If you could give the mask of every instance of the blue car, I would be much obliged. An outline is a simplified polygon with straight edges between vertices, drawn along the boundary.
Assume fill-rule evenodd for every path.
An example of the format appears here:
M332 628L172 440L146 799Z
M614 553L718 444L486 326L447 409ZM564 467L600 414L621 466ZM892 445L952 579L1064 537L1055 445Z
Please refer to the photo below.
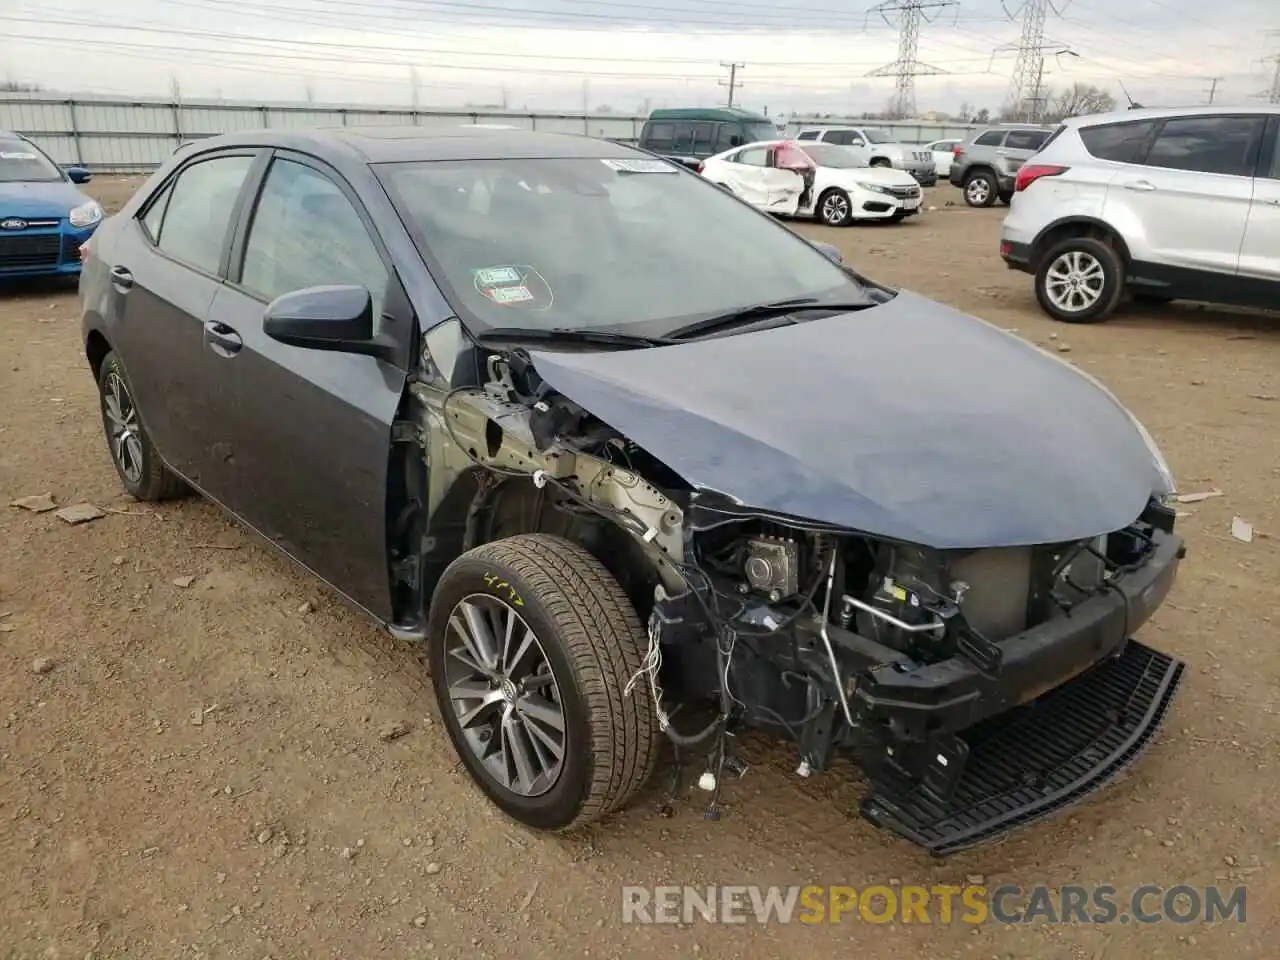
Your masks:
M30 140L18 134L0 130L0 280L31 276L77 276L81 271L80 248L103 220L103 211L98 202L84 195L75 185L88 182L91 173L82 167L73 167L64 171Z

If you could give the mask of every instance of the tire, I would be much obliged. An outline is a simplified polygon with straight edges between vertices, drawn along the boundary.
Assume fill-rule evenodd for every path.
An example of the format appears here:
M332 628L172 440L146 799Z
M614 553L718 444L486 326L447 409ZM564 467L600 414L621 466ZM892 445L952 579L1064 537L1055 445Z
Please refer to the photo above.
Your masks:
M112 462L126 492L138 501L151 502L173 499L185 495L189 490L184 481L165 466L143 426L132 398L132 393L122 364L116 352L109 352L103 359L99 374L100 408L104 430Z
M1059 321L1073 323L1096 323L1107 319L1119 304L1124 291L1124 263L1112 246L1093 237L1069 237L1053 245L1039 259L1035 275L1035 291L1040 306L1048 315ZM1069 288L1063 287L1073 273L1082 286L1077 288L1087 296L1092 294L1090 302L1078 309L1067 309L1064 303L1069 302ZM1094 295L1089 279L1095 275L1100 282Z
M849 196L845 191L838 188L829 188L821 194L815 207L815 217L821 222L829 226L836 227L844 226L852 221L852 205Z
M991 207L996 203L999 193L999 186L994 174L987 171L977 171L966 177L963 188L965 200L969 206L977 208Z
M428 627L430 666L437 703L453 744L474 782L495 805L515 820L534 829L561 832L575 830L625 806L652 775L661 743L652 696L645 682L637 683L629 695L623 691L642 666L648 637L621 586L592 554L566 539L535 533L490 542L461 555L446 569L432 597ZM469 666L465 633L474 632L475 610L487 616L496 637L500 617L515 617L515 631L530 630L536 641L499 682L502 664L486 673ZM470 726L470 740L458 714L473 709L484 692L497 697ZM524 746L524 770L508 743ZM548 709L558 711L561 733L548 721ZM462 685L475 697L453 697ZM559 759L547 737L559 744Z

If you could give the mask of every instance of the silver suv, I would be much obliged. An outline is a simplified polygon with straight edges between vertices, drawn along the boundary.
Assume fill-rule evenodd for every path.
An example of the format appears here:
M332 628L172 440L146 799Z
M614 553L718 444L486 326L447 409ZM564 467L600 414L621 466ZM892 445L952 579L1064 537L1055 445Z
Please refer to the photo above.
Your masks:
M972 207L990 207L999 200L1008 203L1013 194L1016 174L1019 167L1042 147L1053 133L1053 127L1011 124L981 128L953 150L953 160L949 173L949 183L963 189L966 202Z
M1038 302L1056 320L1081 323L1105 320L1126 294L1152 303L1183 299L1239 306L1273 308L1280 299L1280 105L1230 108L1215 106L1134 110L1069 119L1016 177L1014 200L1002 228L1001 255L1010 267L1033 274Z

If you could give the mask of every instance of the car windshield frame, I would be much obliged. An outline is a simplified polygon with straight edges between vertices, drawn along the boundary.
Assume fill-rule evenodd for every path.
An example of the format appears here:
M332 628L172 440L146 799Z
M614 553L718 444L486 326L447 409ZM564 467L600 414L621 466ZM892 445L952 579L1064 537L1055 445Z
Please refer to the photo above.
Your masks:
M549 317L551 322L529 321L533 311L513 312L510 322L498 322L470 307L462 289L468 277L459 262L447 267L436 250L429 229L450 236L437 222L423 224L404 190L415 168L454 170L472 165L511 164L514 171L527 164L668 163L640 153L633 156L512 157L378 162L369 166L391 201L397 215L449 307L472 336L502 329L544 326L548 329L595 331L658 338L698 320L776 300L810 298L817 302L841 302L864 296L879 285L865 279L768 215L748 206L691 171L676 168L668 174L630 174L615 172L615 176L662 177L681 178L693 190L706 190L702 195L710 207L726 203L727 220L740 215L742 221L724 229L738 239L746 222L756 222L762 236L772 236L792 266L790 251L812 264L811 275L825 281L808 286L791 285L756 292L760 295L741 298L727 296L701 308L595 323L580 323L580 318ZM635 231L645 250L666 253L667 244L645 242L646 224ZM668 271L686 262L673 249L670 265L658 264ZM485 264L469 264L470 274L480 274ZM737 289L733 284L715 285L716 292ZM713 208L711 216L698 220L703 224L718 221ZM536 271L549 293L553 293L551 284Z
M46 153L33 143L24 139L9 137L0 137L0 183L53 183L65 181L66 177L64 171ZM10 177L5 171L6 163L17 162L31 163L31 160L12 161L3 156L10 153L27 155L36 158L37 163L47 164L49 176L32 176Z
M807 141L799 148L819 167L824 167L828 169L865 169L867 165L858 154L850 150L844 145ZM824 154L828 159L837 158L842 162L834 164L826 162L823 158Z

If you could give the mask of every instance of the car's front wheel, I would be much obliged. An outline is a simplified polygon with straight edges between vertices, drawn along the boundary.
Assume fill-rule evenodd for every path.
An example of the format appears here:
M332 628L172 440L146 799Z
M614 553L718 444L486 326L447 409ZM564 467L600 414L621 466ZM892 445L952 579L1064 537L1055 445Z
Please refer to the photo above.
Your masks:
M561 831L577 828L625 805L653 772L661 738L650 691L644 682L625 689L641 669L648 638L624 591L599 560L580 546L558 537L532 533L494 541L463 554L446 569L433 595L429 617L429 655L434 689L447 730L470 776L496 805L515 820L537 829Z
M1091 237L1071 237L1063 240L1053 246L1040 258L1035 277L1037 300L1046 313L1057 320L1074 323L1093 323L1103 321L1114 311L1120 300L1124 289L1124 265L1114 248L1102 241Z
M844 226L852 220L852 205L849 195L844 191L833 187L824 192L819 198L817 206L817 214L819 219L828 226Z
M996 203L998 196L999 188L995 176L987 171L976 171L966 179L964 190L965 202L972 207L990 207Z
M104 428L113 464L127 493L139 501L160 501L180 496L188 490L185 483L165 466L143 426L122 364L117 354L110 351L103 360L99 374L100 404Z

